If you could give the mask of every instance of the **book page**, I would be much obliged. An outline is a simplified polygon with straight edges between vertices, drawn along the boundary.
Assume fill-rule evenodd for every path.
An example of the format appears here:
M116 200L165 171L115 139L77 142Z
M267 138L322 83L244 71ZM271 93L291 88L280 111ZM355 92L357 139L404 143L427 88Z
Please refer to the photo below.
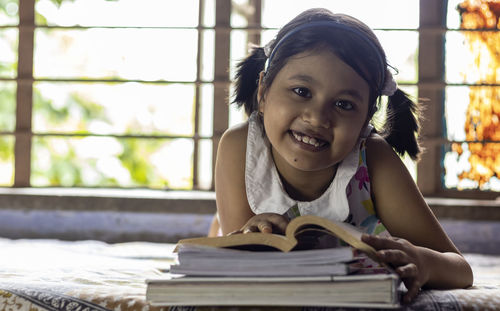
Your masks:
M375 260L377 260L375 249L369 245L361 241L361 237L363 232L350 224L336 221L332 221L327 219L312 215L305 215L293 219L289 224L286 231L286 235L289 237L293 237L304 228L310 227L312 225L324 228L325 233L329 231L335 236L357 249L366 253L370 257Z

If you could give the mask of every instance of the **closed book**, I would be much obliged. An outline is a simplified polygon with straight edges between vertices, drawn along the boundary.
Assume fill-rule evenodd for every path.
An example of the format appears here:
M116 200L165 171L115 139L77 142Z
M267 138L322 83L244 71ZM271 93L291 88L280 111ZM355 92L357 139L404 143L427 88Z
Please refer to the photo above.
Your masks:
M350 264L356 260L351 247L345 247L287 252L255 252L186 244L182 244L178 249L178 264L170 266L170 272L176 274L184 274L192 276L306 276L329 275L345 275L356 270L356 264Z
M147 288L146 299L153 306L310 306L343 307L394 308L400 307L398 289L400 281L396 274L378 274L334 276L282 277L195 277L166 274L162 278L147 279Z

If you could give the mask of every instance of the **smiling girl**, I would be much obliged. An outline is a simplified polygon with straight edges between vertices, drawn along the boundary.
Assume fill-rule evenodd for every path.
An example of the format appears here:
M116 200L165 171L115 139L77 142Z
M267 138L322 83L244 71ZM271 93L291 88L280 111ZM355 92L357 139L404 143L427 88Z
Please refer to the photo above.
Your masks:
M248 122L229 129L224 134L219 145L215 172L216 194L219 222L223 234L258 231L282 233L291 219L299 215L311 214L339 221L348 222L366 231L363 240L377 249L379 260L392 265L403 280L408 290L404 298L406 302L414 298L421 287L442 288L460 288L472 285L472 273L468 264L448 237L427 205L409 173L397 154L407 154L416 159L420 151L416 137L418 131L417 106L397 86L388 68L385 53L375 35L366 25L350 16L332 13L324 9L311 9L300 14L281 29L275 39L263 48L254 48L249 56L239 64L236 80L235 103L244 107L249 117ZM381 96L388 96L387 121L384 128L375 130L370 121L379 107Z

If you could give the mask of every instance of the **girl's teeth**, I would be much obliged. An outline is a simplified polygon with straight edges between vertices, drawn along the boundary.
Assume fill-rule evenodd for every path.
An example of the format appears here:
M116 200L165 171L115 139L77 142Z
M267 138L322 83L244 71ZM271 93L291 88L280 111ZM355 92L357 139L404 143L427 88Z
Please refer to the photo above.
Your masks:
M307 144L314 145L312 146L319 147L320 145L320 143L313 137L306 136L302 136L294 132L292 132L293 135L296 139L297 140Z

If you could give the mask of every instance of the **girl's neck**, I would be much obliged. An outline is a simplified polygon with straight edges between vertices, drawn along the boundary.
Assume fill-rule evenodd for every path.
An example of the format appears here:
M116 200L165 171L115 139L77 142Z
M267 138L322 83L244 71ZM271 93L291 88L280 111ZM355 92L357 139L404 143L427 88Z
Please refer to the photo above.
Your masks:
M319 171L303 171L293 168L287 163L281 163L282 161L276 159L273 154L277 170L285 190L292 199L300 201L312 201L320 197L328 188L335 176L337 171L338 164L326 169Z

